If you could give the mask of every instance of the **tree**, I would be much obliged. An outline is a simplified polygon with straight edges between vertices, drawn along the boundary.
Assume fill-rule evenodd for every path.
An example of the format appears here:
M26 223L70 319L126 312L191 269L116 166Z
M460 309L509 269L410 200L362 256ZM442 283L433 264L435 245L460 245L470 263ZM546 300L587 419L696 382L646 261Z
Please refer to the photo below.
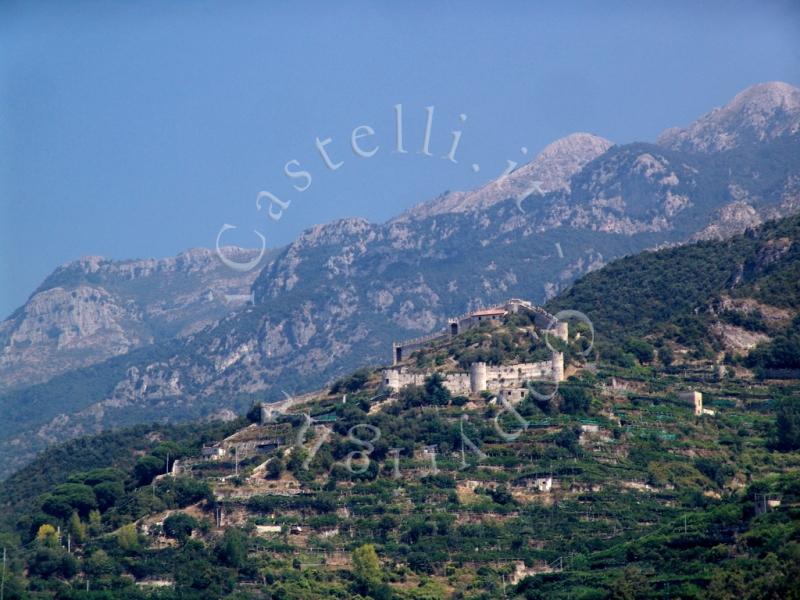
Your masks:
M288 470L296 476L303 472L303 465L308 456L307 452L304 448L295 446L291 448L291 452L286 466Z
M728 568L715 570L710 582L708 592L708 596L709 600L737 600L747 597L748 588L746 584L741 570Z
M245 566L247 557L247 548L245 539L240 530L233 528L229 528L225 533L220 543L217 548L217 555L222 562L228 566L239 569Z
M464 406L468 401L469 403L469 398L465 396L461 395L453 397L451 401L454 406Z
M180 507L184 507L195 503L204 499L208 500L214 497L208 483L188 477L181 477L169 478L169 490L174 496L175 503Z
M648 342L639 338L629 338L624 345L624 351L633 354L639 362L643 364L652 362L654 358L654 347Z
M123 496L125 492L123 484L119 481L105 481L98 484L93 487L98 506L101 511L106 511L115 504Z
M192 517L184 513L176 513L166 518L163 523L164 531L167 536L178 540L179 542L184 543L191 535L193 531L198 525L197 521Z
M694 464L695 468L719 486L723 486L727 478L733 476L733 471L728 465L710 458L702 457L695 459Z
M284 469L283 461L279 458L275 457L268 462L266 468L266 478L274 480L279 479Z
M55 527L49 524L43 524L38 529L36 537L38 543L43 546L54 548L59 545L58 535Z
M586 413L589 409L591 404L592 396L585 388L574 384L566 383L559 388L559 393L563 401L562 407L564 412L571 414Z
M674 354L672 350L669 346L663 345L658 351L658 357L661 362L664 366L669 366L673 363L674 359Z
M119 469L110 467L104 468L97 468L70 478L71 482L74 477L76 483L82 483L94 487L101 483L110 482L123 482L126 478L126 473Z
M263 404L259 402L253 404L246 414L246 418L249 422L254 423L261 423L261 418L262 408Z
M426 378L424 388L428 403L435 406L445 406L449 404L451 397L451 393L443 384L443 377L439 373L435 373Z
M77 573L78 567L78 563L74 556L70 555L63 548L52 548L44 547L38 549L35 554L29 562L29 573L44 579L59 575L66 578L72 577Z
M117 543L122 550L126 552L133 552L139 549L139 536L135 524L131 523L121 527L116 533Z
M142 486L150 484L154 478L165 470L165 461L154 456L148 455L139 458L134 467L134 476L138 486Z
M68 529L72 539L76 543L82 543L86 540L87 534L86 526L81 520L77 512L73 512L69 520Z
M91 535L99 535L102 531L102 526L101 515L99 510L93 510L89 512L88 525L88 530Z
M780 450L789 451L800 449L800 401L786 398L778 403L776 418L777 432L777 445Z
M580 453L579 436L579 428L577 431L569 427L565 427L555 436L554 441L556 445L563 448L576 455Z
M646 579L640 570L636 567L628 566L624 570L611 585L611 600L637 600L651 597L650 595L651 589Z
M489 490L489 494L493 501L498 504L505 505L514 503L513 497L505 485L501 485L494 489Z
M421 386L414 385L410 385L402 388L399 394L400 404L406 409L425 405L427 399L424 390Z
M366 544L356 548L353 552L352 560L353 566L353 573L357 581L368 589L376 587L381 582L381 573L379 560L373 544Z
M81 515L88 515L89 511L97 507L97 503L94 491L91 487L84 484L66 483L55 487L51 497L57 502L63 502L69 505L73 509L65 516L69 516L73 511L77 511ZM49 511L42 505L46 512L50 512Z
M73 511L73 507L62 497L54 494L45 494L42 498L42 510L51 516L66 520Z
M349 376L338 380L333 384L330 390L332 394L338 394L344 392L355 392L359 390L365 385L369 378L370 374L370 370L366 368L363 368L356 371Z
M103 578L112 574L115 569L115 563L104 550L100 549L94 551L85 563L85 570L88 575L94 578Z

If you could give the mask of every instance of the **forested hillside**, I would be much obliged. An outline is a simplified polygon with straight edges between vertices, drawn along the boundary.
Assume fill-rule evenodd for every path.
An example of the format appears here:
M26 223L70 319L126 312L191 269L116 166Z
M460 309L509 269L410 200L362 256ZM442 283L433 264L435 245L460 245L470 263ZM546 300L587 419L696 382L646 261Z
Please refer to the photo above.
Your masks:
M586 323L573 323L566 344L544 337L525 311L476 328L413 353L402 366L411 371L432 373L423 384L392 392L381 387L382 372L363 368L276 414L263 416L257 405L240 421L175 428L138 428L73 442L47 452L0 487L7 514L3 541L10 555L5 597L126 598L470 598L695 598L763 600L799 598L800 538L800 380L759 379L741 364L721 372L712 362L681 354L670 361L643 348L647 336L630 338L609 361L591 347ZM457 397L442 385L442 376L478 359L497 366L546 357L549 343L565 353L569 378L565 382L529 381L527 397L511 406L491 393ZM688 391L703 393L703 413L680 395Z
M753 349L735 345L736 334L743 331L762 346L747 360L748 366L761 366L776 369L800 369L800 322L797 317L800 310L800 216L772 222L725 241L705 242L626 257L582 278L563 294L547 305L550 310L569 308L582 311L590 316L609 358L631 338L644 338L665 349L665 356L673 353L673 349L690 350L695 358L715 359L722 353L727 364L734 364Z

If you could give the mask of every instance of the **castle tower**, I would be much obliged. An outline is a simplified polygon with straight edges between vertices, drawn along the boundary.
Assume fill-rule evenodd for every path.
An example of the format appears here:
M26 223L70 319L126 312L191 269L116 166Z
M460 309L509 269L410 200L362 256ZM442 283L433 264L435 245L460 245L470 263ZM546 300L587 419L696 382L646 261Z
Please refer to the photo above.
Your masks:
M395 365L402 361L403 357L402 352L402 346L394 341L392 344L392 364Z
M568 323L566 322L560 321L555 324L554 329L555 336L564 341L568 343Z
M391 392L395 392L399 391L401 387L400 382L400 372L396 369L387 369L383 371L382 386L384 390Z
M478 394L487 389L487 366L485 362L476 362L471 364L470 369L470 390L472 394Z
M453 337L457 336L459 333L459 322L457 318L453 318L448 320L449 332L450 336Z
M553 381L560 382L565 380L564 372L564 357L563 353L559 352L553 352L551 361L551 365L553 377Z
M694 392L694 411L695 415L699 416L703 415L704 411L703 406L703 400L702 393L698 392Z

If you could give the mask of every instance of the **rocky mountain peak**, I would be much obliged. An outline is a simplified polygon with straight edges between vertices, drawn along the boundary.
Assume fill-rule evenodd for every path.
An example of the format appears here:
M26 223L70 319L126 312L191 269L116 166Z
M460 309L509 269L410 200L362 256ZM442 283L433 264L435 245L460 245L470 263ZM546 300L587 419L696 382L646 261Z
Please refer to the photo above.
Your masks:
M614 144L610 140L588 133L577 132L555 141L548 145L530 162L518 168L506 177L492 181L480 188L469 192L455 192L444 194L434 199L416 206L403 214L394 221L400 221L425 218L439 214L468 212L475 210L482 210L509 198L522 194L535 182L540 182L538 188L543 192L561 191L570 192L570 179L588 163L603 154Z
M316 225L304 231L289 247L301 248L308 246L328 245L341 243L346 239L352 236L360 236L372 230L374 226L366 219L358 217L346 218L338 219L326 224Z
M119 282L130 281L155 276L165 276L178 273L188 274L193 273L200 274L213 272L222 269L226 269L213 249L201 248L192 248L172 257L120 260L114 260L99 256L84 256L61 265L50 275L36 291L40 292L55 286L74 286L86 281L88 275L92 276L91 283L115 281ZM221 250L229 259L241 262L251 259L259 254L258 249L247 249L234 246L225 246Z
M230 269L221 262L214 249L194 248L171 257L157 259L113 260L99 256L85 256L61 265L45 280L22 307L0 324L0 389L43 381L68 370L89 365L160 340L189 335L216 322L247 302L249 290L258 273L257 269L243 273ZM259 254L258 250L230 246L220 249L229 259L239 262L250 260Z
M547 146L530 162L514 171L509 177L507 182L502 182L500 186L511 187L519 183L528 183L532 181L541 181L540 189L545 192L560 191L570 192L570 179L590 161L605 153L614 144L606 139L586 132L576 132L553 142Z
M769 141L781 136L794 134L800 131L800 89L783 82L768 82L752 86L741 92L723 107L717 107L685 128L674 127L665 131L658 137L657 143L670 149L708 153L727 150L746 143Z
M100 269L102 264L108 260L105 257L97 255L88 255L79 258L73 261L69 261L63 264L58 268L63 269L72 269L80 271L87 274L96 272Z

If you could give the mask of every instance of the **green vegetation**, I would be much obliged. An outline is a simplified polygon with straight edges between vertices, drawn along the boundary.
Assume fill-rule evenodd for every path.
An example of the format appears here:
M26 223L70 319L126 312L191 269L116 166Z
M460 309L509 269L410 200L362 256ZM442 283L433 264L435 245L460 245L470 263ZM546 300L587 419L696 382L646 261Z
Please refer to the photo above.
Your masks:
M583 311L594 323L601 353L621 365L631 366L624 354L630 354L641 363L651 363L653 348L646 342L659 345L658 356L671 362L669 344L692 350L694 358L708 358L727 349L711 326L719 320L748 330L775 336L772 341L756 350L746 361L750 367L797 369L800 364L800 321L798 317L768 325L760 312L746 313L729 309L719 309L726 297L731 302L751 300L770 307L795 310L800 306L800 216L766 224L755 231L720 242L706 242L654 252L646 252L619 260L582 278L563 294L546 306L551 312L566 308Z
M569 339L558 347L565 352L568 378L558 385L531 381L532 392L510 407L490 393L453 397L440 376L479 359L498 364L547 359L549 351L530 314L513 315L416 352L404 366L437 373L392 395L379 388L380 374L366 368L338 380L272 423L259 425L256 405L239 420L178 426L139 426L53 447L0 486L0 541L9 553L4 598L298 599L594 599L653 598L765 600L800 597L800 380L769 370L786 364L783 338L794 340L793 300L781 302L771 294L785 294L792 250L766 251L797 230L798 220L789 220L728 242L669 250L623 260L626 278L615 264L592 276L601 294L579 283L566 295L595 321L600 351L587 352L588 329L571 326ZM749 356L728 356L728 372L718 369L724 342L709 335L719 323L771 336ZM680 392L701 390L707 414L697 415ZM698 261L707 261L710 273L696 275ZM743 312L746 302L759 302L760 312ZM212 458L201 450L212 443L221 450Z
M648 342L630 338L621 350L633 357L629 368L602 361L563 382L549 400L532 394L515 406L516 416L498 406L492 394L469 398L452 397L437 374L389 399L376 388L378 376L366 370L347 378L271 427L289 427L289 444L301 439L304 448L271 447L214 462L203 459L199 449L248 425L249 421L120 431L54 448L3 486L4 499L20 494L2 538L10 551L7 597L246 598L615 598L727 598L733 589L746 599L795 598L800 531L798 382L719 379L711 366L696 362L692 376L719 414L699 419L676 395L689 381L661 364ZM411 358L411 362L456 367L464 352L498 349L501 363L533 351L524 315L515 315L498 327L482 327ZM572 333L565 349L580 367L580 341ZM331 432L306 427L305 412ZM183 464L187 472L165 476L168 465ZM80 457L98 444L109 452ZM503 439L498 428L518 435Z

